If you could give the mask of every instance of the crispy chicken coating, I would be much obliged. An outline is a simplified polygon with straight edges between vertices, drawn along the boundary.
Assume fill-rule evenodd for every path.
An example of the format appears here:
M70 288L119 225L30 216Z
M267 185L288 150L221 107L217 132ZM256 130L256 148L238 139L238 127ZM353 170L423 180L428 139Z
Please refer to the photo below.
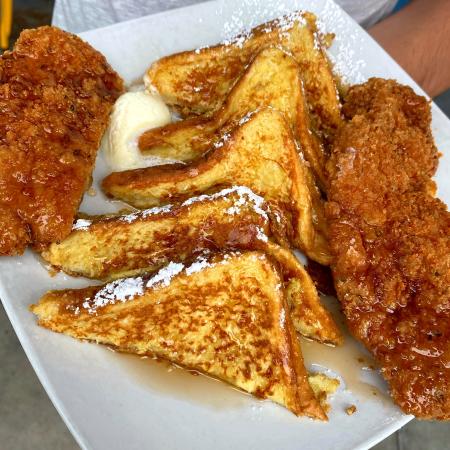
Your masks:
M0 58L0 255L21 254L29 243L39 248L68 236L84 191L89 185L99 142L107 125L110 109L123 88L122 80L110 67L102 55L76 36L53 27L43 27L22 32L12 52L5 52Z
M332 268L336 290L352 333L372 351L382 367L382 372L389 384L393 398L404 411L421 418L450 419L450 216L444 203L434 197L435 186L431 179L437 167L438 156L430 130L431 113L427 100L415 94L412 89L391 81L372 79L365 84L352 87L348 92L343 111L348 121L339 132L327 167L330 177L327 208L332 252L335 258Z

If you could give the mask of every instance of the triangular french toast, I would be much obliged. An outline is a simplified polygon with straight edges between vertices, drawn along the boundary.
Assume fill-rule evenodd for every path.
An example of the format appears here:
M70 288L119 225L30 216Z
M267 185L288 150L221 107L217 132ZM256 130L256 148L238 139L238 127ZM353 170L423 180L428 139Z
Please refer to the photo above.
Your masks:
M88 219L79 219L69 237L59 243L55 243L42 253L43 258L53 266L69 274L107 280L144 273L153 273L171 261L186 262L205 252L229 250L262 250L279 263L288 294L292 320L297 331L309 338L336 345L342 343L342 335L328 312L322 305L316 289L307 272L290 251L276 244L284 224L272 216L270 209L263 199L244 187L235 187L212 194L189 199L183 204L166 206L118 216Z
M217 255L209 260L199 260L187 267L180 263L171 263L152 277L136 277L117 280L106 285L75 290L53 291L47 293L31 309L38 317L40 325L76 338L113 346L121 351L163 358L185 367L199 371L225 381L260 398L267 398L284 406L296 414L325 420L326 416L309 386L298 342L291 322L282 278L276 267L262 252L250 252L242 254Z
M230 40L217 45L167 56L153 63L147 73L148 81L162 96L165 102L185 116L209 113L218 109L236 80L243 72L249 63L263 48L276 46L284 49L291 54L299 64L309 107L311 108L316 129L326 137L333 134L340 123L340 105L336 87L328 59L325 54L317 28L315 15L308 12L295 12L259 26Z
M274 216L264 199L243 186L233 186L208 195L190 198L182 203L153 208L121 215L85 217L75 222L73 230L69 237L58 243L54 243L42 253L43 258L55 267L60 268L69 274L104 280L130 276L142 271L153 272L171 261L185 260L204 251L257 249L266 242L269 238L284 245L288 225L280 215Z
M317 193L311 189L311 175L305 163L298 155L295 141L290 128L281 114L269 107L256 112L223 137L206 156L188 165L169 165L112 173L103 180L102 186L105 193L140 208L152 207L174 201L184 200L192 196L226 185L241 185L246 186L265 199L273 212L286 218L287 223L292 223L293 234L289 237L293 245L301 249L312 259L323 264L330 264L330 258L323 217L323 206Z
M305 97L299 67L294 58L277 47L264 49L258 54L233 87L223 104L211 117L196 117L173 123L146 131L139 139L139 146L143 153L173 160L189 161L200 157L218 141L223 133L224 127L231 129L246 115L262 107L270 106L283 113L292 130L301 151L311 167L322 188L326 186L326 177L324 173L325 155L321 143L313 132Z

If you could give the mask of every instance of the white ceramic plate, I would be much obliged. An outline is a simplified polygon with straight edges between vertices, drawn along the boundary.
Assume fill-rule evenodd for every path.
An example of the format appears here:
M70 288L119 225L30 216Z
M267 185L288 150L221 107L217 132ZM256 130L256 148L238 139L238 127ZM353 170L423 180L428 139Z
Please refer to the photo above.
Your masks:
M150 361L112 353L104 347L79 342L37 327L33 315L26 309L48 289L84 286L92 282L60 275L51 278L35 254L29 251L22 257L0 258L0 294L5 308L27 355L47 392L81 447L92 449L230 449L328 449L341 450L369 448L412 419L400 412L386 396L386 388L377 372L360 370L367 362L359 363L355 360L364 351L349 337L344 349L335 351L319 346L305 345L307 364L313 370L328 368L344 376L347 382L334 397L328 424L296 417L286 410L268 402L261 402L205 377L194 377L180 370L168 371L167 366ZM115 69L130 83L141 76L150 63L161 56L178 51L214 43L234 32L297 9L309 9L317 14L327 30L335 32L337 37L331 52L335 59L337 68L353 83L371 76L394 78L419 90L417 86L370 37L331 1L310 0L300 1L228 0L201 4L162 13L84 33L82 37L103 53ZM444 153L437 176L440 197L448 202L450 198L449 167L450 123L441 111L433 104L433 131L438 148ZM85 198L81 209L86 212L114 211L117 205L105 201L98 188L98 196ZM107 172L101 154L96 165L95 181L101 180ZM352 417L345 414L345 408L351 404L357 405L357 411ZM373 396L373 389L356 380L361 376L368 383L379 387Z

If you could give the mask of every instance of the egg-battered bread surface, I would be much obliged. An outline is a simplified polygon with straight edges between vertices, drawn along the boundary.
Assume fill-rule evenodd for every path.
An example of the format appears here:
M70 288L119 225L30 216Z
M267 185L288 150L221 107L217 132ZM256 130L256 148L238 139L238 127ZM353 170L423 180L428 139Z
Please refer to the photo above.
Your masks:
M337 346L342 343L342 336L332 317L321 303L315 286L302 265L289 250L278 245L283 228L282 219L273 217L270 209L263 199L247 188L241 186L223 190L214 194L192 198L180 205L167 205L125 215L78 219L71 234L59 243L54 243L42 254L43 258L53 266L69 274L107 280L145 273L153 273L173 261L184 262L206 252L256 250L263 251L278 263L286 286L292 320L297 331L306 337Z
M296 11L260 25L250 30L246 30L234 37L215 45L165 56L152 64L147 73L148 83L161 94L165 102L186 117L201 114L210 114L220 108L236 81L262 49L270 47L282 48L291 55L298 63L309 108L311 113L314 130L322 137L326 139L331 137L341 122L340 105L335 82L330 64L324 50L324 38L318 29L315 15L305 11Z
M292 324L282 278L277 268L262 252L249 252L244 254L234 253L198 259L190 265L172 262L155 275L120 279L103 286L48 292L31 309L38 317L40 325L76 338L114 346L120 351L159 357L218 378L258 397L270 399L284 406L297 415L304 415L324 420L326 416L309 385L297 337Z
M253 112L264 107L271 107L282 113L290 126L303 156L307 160L316 179L321 187L326 187L326 179L324 173L325 155L324 147L313 130L312 119L309 112L301 75L300 66L292 56L277 47L269 47L258 53L232 88L220 107L211 117L205 116L195 117L148 130L139 137L139 145L145 154L183 161L191 161L203 155L219 141L225 129L231 129Z
M374 354L382 366L382 372L389 384L392 396L403 410L420 418L450 419L450 216L444 203L434 197L435 186L431 179L437 167L438 156L430 130L431 115L429 105L425 98L416 95L411 88L400 85L393 81L371 79L365 84L352 87L348 93L343 110L348 122L338 134L328 166L330 176L329 201L327 205L331 246L335 261L332 267L336 289L351 330Z
M171 164L112 173L103 180L102 187L106 194L140 208L158 206L206 193L224 186L242 185L247 187L266 200L272 211L292 224L291 243L302 250L311 258L322 264L329 264L330 260L322 200L308 165L299 155L292 131L282 114L272 108L264 108L248 116L231 130L226 130L221 138L205 156L187 164Z
M0 58L0 255L12 255L22 253L28 244L41 248L68 235L84 191L89 185L96 154L104 131L107 125L110 109L123 88L122 80L110 67L103 56L76 36L53 27L43 27L22 32L12 52L5 52Z

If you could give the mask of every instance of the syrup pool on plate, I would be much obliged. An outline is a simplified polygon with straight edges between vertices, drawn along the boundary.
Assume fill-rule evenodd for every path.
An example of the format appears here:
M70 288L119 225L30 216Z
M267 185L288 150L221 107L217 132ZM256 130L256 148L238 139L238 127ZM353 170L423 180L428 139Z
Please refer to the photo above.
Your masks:
M195 371L190 371L176 366L168 362L129 354L115 352L111 355L125 375L143 388L179 399L215 409L236 408L248 405L249 397L253 402L260 403L264 402L226 383ZM341 382L341 387L335 395L343 391L350 392L357 400L362 401L377 399L383 403L389 401L389 397L376 386L372 379L377 369L376 363L364 348L353 338L349 334L344 324L344 319L339 309L338 301L334 298L330 297L323 299L344 335L344 345L337 347L328 346L311 340L300 338L301 346L306 368L311 372L323 372L329 376L339 378Z
M243 406L248 403L250 395L226 383L195 371L187 370L173 365L168 362L129 354L114 352L112 357L117 358L118 364L124 370L124 374L145 389L150 390L182 400L202 405L214 409L229 409ZM255 399L256 403L260 401Z
M301 338L301 346L306 368L311 372L323 372L330 376L337 376L343 384L343 388L354 395L356 399L362 401L376 398L381 401L389 401L388 395L380 389L379 382L380 376L376 373L378 366L376 362L360 343L355 340L349 333L344 323L344 318L339 308L338 300L332 297L322 297L322 300L327 308L332 314L334 319L344 335L344 342L342 346L333 347L321 344L317 342Z

